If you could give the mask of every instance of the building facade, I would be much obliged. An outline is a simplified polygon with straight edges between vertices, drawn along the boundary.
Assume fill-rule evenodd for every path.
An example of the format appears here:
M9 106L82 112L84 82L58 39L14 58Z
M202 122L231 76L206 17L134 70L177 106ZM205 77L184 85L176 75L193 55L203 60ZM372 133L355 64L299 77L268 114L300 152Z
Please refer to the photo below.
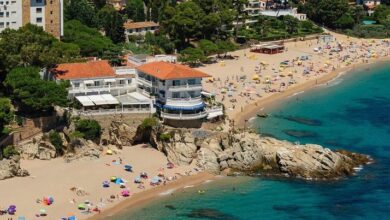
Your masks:
M138 79L137 77L138 88L141 93L155 97L155 105L158 113L165 122L170 121L198 121L207 117L208 113L205 108L206 106L202 98L202 78L209 77L209 75L182 65L165 62L151 62L137 67Z
M63 0L0 0L0 32L7 28L17 29L29 23L42 27L45 31L53 35L57 38L60 38L63 34Z
M126 113L153 113L154 111L152 99L137 92L136 76L136 72L134 68L121 67L119 68L112 68L106 59L99 61L92 61L84 63L72 63L60 64L50 71L50 78L57 81L64 80L69 80L70 86L68 89L68 95L69 99L77 100L81 106L73 111L78 114L85 115L100 115Z
M124 24L125 32L126 36L135 36L139 35L143 36L148 32L149 32L153 33L159 29L159 24L158 24L154 22L150 22L146 21L147 22L127 22Z

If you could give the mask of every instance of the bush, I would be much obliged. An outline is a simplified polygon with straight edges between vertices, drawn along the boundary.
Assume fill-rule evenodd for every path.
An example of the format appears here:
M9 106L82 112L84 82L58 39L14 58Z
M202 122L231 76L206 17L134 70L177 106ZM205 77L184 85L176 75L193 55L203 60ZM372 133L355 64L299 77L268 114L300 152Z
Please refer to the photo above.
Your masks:
M161 139L159 140L165 141L169 141L172 137L173 136L169 133L163 133L161 134L160 134L159 138Z
M57 154L60 154L60 156L63 152L63 146L61 137L58 132L54 131L51 131L49 134L49 139L51 143L56 149Z
M156 118L152 117L148 118L145 118L142 122L140 126L143 129L149 129L154 127L158 125L158 122Z
M101 134L101 127L99 123L95 120L85 119L81 119L76 122L76 131L77 131L83 134L83 137L88 140L95 140L99 138Z
M3 157L8 159L14 155L19 155L19 153L15 148L14 146L10 145L8 146L3 149Z

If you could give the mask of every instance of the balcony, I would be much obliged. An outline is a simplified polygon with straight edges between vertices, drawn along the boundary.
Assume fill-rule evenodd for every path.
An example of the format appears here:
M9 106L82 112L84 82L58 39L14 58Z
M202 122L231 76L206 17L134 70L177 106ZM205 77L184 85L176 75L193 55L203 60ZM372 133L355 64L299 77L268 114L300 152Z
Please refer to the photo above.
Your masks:
M167 98L166 100L166 104L169 105L175 105L186 106L200 104L203 102L201 95L197 97L179 98Z
M171 86L169 87L169 91L174 92L186 91L197 90L202 90L202 84L195 84L191 85L189 84L185 84L187 85Z
M89 116L108 115L126 114L130 114L151 113L153 109L149 108L117 108L115 109L107 109L87 110L78 110L74 109L73 112L74 115L85 116Z
M149 86L147 87L152 87L153 83L152 81L147 80L143 78L139 78L141 77L137 78L137 82L142 85Z
M171 113L167 113L161 112L161 117L165 119L182 120L192 120L201 119L207 117L208 113L206 111L202 111L204 112L201 112L193 114L185 114L179 113L175 114Z
M70 94L84 93L93 92L110 92L111 90L130 89L136 89L135 85L131 84L112 84L114 85L107 84L109 85L93 86L74 87L72 87L68 88L69 95Z

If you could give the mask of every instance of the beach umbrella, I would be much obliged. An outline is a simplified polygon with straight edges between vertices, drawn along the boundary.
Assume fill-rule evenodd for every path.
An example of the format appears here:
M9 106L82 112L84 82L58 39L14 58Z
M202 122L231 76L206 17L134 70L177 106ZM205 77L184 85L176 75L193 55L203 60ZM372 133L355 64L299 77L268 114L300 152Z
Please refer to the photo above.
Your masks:
M167 168L170 169L174 168L174 164L170 162L167 163Z
M255 81L260 79L259 76L260 75L254 74L252 78L254 81L255 79Z
M115 182L117 178L116 176L112 176L111 178L111 182Z
M83 203L82 203L78 205L78 209L81 210L85 210L86 209L86 205Z
M120 178L117 178L115 181L115 184L119 185L120 184L125 182Z
M43 208L42 207L39 211L41 216L45 216L46 214L46 210Z
M75 216L71 216L67 218L69 219L67 220L77 220Z
M142 177L138 176L134 178L134 183L141 183L141 178Z
M158 176L154 176L151 180L151 183L156 184L160 182L160 178Z
M122 196L124 197L128 197L130 194L129 190L123 190L121 193Z
M130 165L125 165L124 168L126 171L132 172L132 166Z
M103 183L102 184L104 188L108 188L109 186L109 182L107 181L103 181Z
M114 152L110 149L109 148L106 152L107 155L112 155L113 153Z

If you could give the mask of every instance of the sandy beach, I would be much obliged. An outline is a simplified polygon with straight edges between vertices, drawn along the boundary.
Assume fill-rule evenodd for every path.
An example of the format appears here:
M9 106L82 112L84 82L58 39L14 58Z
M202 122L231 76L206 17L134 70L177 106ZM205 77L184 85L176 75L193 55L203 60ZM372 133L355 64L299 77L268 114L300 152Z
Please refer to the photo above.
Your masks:
M341 73L347 72L365 65L389 60L390 48L387 40L357 39L334 33L330 33L333 37L328 39L291 42L285 43L286 51L282 53L271 55L250 52L249 48L228 53L236 59L220 60L216 63L203 66L198 69L207 73L213 77L202 82L205 90L215 95L217 101L224 104L226 113L229 119L234 120L234 127L244 127L247 121L260 111L267 112L266 108L277 103L282 99L299 92L306 91L313 87L327 82L335 78Z
M15 218L23 216L27 219L60 219L64 217L75 216L79 219L86 219L98 213L92 210L97 206L102 212L118 204L122 204L111 211L115 211L134 203L142 204L143 201L147 201L168 189L175 189L187 185L192 185L213 177L208 174L196 174L199 172L194 171L194 166L183 166L170 169L166 168L167 160L164 154L152 148L144 148L140 146L124 147L120 155L104 155L99 160L77 161L66 164L62 158L58 158L50 161L34 160L30 161L22 159L21 166L30 172L30 177L19 177L0 181L0 195L1 201L0 208L5 209L10 205L16 205L17 213L13 216L6 215L0 217L0 219ZM151 186L149 183L152 178L160 173L167 177L172 177L176 176L178 180L168 181L166 186ZM103 188L102 181L109 181L112 176L121 177L125 182L125 188L123 189L118 185L111 182L109 188ZM145 189L138 188L138 184L133 183L134 179L141 172L147 172L149 178L143 180ZM37 201L49 196L53 197L54 203L49 206ZM81 189L88 194L80 197L74 192L70 190L73 186ZM91 209L91 213L78 209L79 204L85 204L86 200L88 204L85 206ZM124 164L131 164L133 167L133 172L128 172L124 170ZM130 197L125 197L121 196L121 191L125 189L130 190ZM40 209L45 209L46 217L36 217L36 214L40 214ZM122 165L113 162L114 160L119 161L119 156L122 160ZM111 195L115 198L110 199ZM130 201L129 205L126 201Z

